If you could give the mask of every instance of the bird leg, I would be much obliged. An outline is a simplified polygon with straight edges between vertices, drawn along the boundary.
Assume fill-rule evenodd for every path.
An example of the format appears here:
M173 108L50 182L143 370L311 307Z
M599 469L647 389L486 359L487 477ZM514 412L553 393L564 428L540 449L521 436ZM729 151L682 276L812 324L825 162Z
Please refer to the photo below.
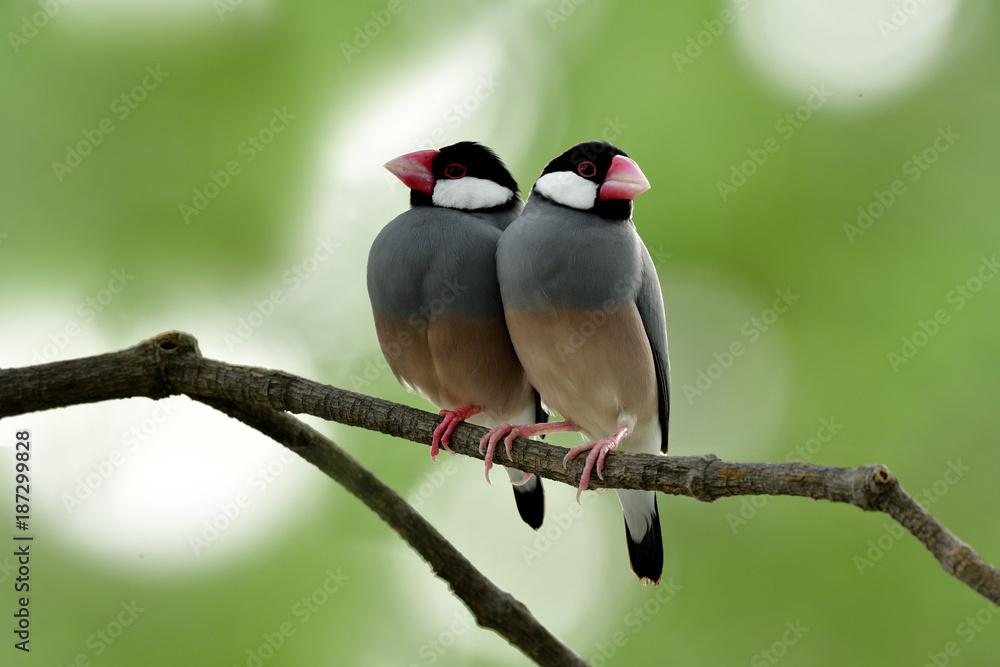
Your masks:
M456 426L461 422L472 416L481 412L482 408L479 406L465 406L452 410L440 410L439 415L445 419L434 429L431 448L431 457L435 462L439 451L439 444L445 448L450 454L454 455L454 453L448 445L450 444L450 437Z
M538 435L560 432L575 432L580 430L580 426L568 421L519 425L513 425L509 423L504 423L491 429L481 440L479 450L481 454L485 451L485 472L487 481L491 484L490 475L495 448L501 438L505 436L504 442L507 459L511 460L511 453L514 440L519 436L529 438ZM519 482L514 485L522 485L530 479L530 472Z
M617 449L622 439L632 432L631 426L627 424L621 424L616 432L611 436L601 439L588 442L570 449L563 460L564 467L581 452L589 450L579 484L576 501L580 502L580 494L589 486L590 475L596 464L596 470L599 478L603 479L603 465L607 453Z

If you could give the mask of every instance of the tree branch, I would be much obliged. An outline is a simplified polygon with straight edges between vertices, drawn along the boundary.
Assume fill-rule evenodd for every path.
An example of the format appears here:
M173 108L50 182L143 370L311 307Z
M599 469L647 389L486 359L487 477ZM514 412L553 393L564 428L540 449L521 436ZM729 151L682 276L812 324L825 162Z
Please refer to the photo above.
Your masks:
M311 415L396 436L429 445L439 416L392 402L316 383L284 372L232 365L202 357L193 337L172 331L118 353L0 372L0 417L69 405L136 396L158 398L180 393L218 405L247 405ZM709 502L722 497L742 495L779 495L800 496L853 505L863 510L886 512L908 530L931 552L945 570L994 603L1000 604L1000 572L942 525L903 490L894 475L884 466L870 465L852 469L800 463L729 463L710 455L698 457L670 457L616 453L605 462L604 479L592 478L590 486L655 490ZM512 467L575 486L583 468L580 459L563 468L564 448L519 438L513 453ZM450 445L456 452L479 459L478 441L486 430L463 422L454 431Z
M182 392L262 432L314 465L363 502L404 539L469 608L480 626L493 629L538 664L575 667L587 664L544 627L521 602L491 582L407 502L333 442L294 417L257 402L242 402L230 396L224 399L213 396L211 373L199 377L199 384L209 385L205 392L178 391L171 383L174 360L202 360L195 338L172 331L121 352L27 368L0 370L0 418L44 409L128 397L161 398ZM229 379L273 373L256 369L229 367L239 373L222 375Z
M229 404L209 399L198 399L269 436L314 465L343 486L372 510L395 531L432 566L437 576L446 581L458 597L464 601L481 626L493 629L537 663L544 665L583 665L587 664L540 624L522 603L490 581L408 503L374 475L327 438L292 416L269 409L240 404Z

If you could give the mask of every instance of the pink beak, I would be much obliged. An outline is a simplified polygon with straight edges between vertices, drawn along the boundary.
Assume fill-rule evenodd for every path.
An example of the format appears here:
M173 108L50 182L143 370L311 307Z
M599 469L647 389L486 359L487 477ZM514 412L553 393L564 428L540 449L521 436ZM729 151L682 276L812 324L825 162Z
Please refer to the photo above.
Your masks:
M429 195L433 194L435 182L431 164L440 151L431 149L413 152L398 157L386 163L384 167L398 178L410 189L419 191Z
M632 200L636 197L650 188L650 184L636 163L630 158L620 155L615 155L599 192L599 200Z

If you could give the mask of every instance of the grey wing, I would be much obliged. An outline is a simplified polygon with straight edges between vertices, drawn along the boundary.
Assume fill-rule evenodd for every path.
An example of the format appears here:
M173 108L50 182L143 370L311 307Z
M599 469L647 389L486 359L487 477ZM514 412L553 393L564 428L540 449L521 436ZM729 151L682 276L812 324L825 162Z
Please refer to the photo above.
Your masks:
M376 316L404 320L415 317L419 320L439 314L457 315L469 318L502 318L503 314L496 274L495 250L501 231L489 221L454 210L431 207L408 210L390 222L376 237L369 254L367 280L370 299Z
M639 241L643 258L643 268L642 281L635 301L650 345L654 361L658 391L659 414L662 437L661 452L667 454L670 406L670 369L664 308L660 285L651 256L643 244Z
M422 286L434 256L434 243L422 229L433 229L433 219L423 210L409 210L398 216L386 225L375 238L369 252L367 267L367 286L374 314L378 317L404 320L424 303L425 299L422 293Z

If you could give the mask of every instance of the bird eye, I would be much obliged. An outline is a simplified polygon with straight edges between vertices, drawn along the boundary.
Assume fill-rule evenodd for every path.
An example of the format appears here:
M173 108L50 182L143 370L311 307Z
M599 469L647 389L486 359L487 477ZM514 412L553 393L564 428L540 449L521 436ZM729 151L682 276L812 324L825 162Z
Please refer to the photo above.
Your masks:
M455 163L452 163L447 166L444 171L445 176L450 179L459 179L465 176L467 171L463 165Z
M584 161L578 165L577 170L579 174L585 178L593 177L596 173L596 166L592 162L588 161Z

